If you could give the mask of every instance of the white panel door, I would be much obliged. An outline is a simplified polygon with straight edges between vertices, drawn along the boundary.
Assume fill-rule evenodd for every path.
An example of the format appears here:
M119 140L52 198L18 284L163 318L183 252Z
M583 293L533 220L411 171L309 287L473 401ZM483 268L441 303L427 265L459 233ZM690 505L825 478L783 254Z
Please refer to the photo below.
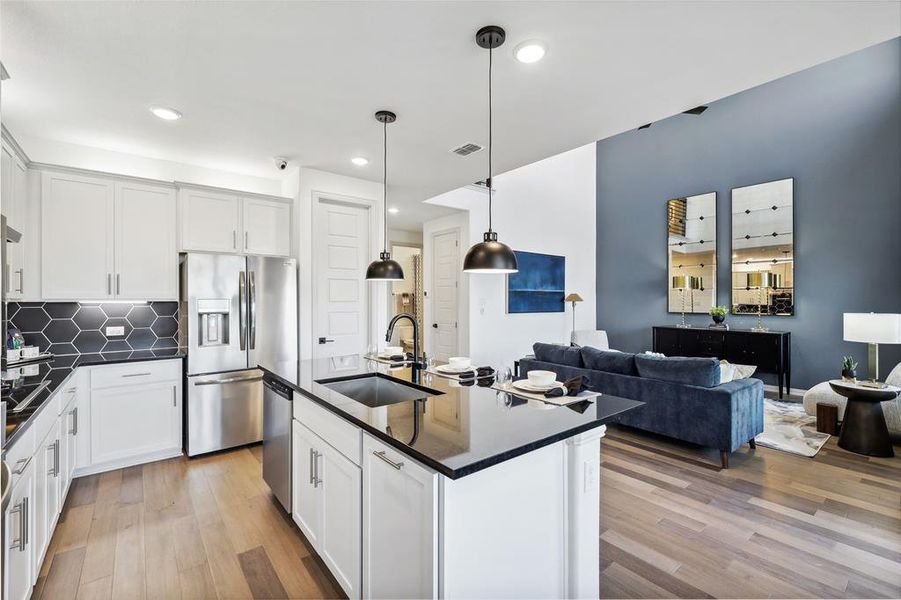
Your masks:
M95 464L174 449L181 448L181 436L180 385L173 383L159 383L91 390L91 462Z
M177 274L178 258L176 246L176 202L174 188L126 182L116 182L115 220L116 224L115 283L115 293L118 299L151 300L177 300Z
M243 246L243 251L249 254L282 256L290 256L291 207L289 203L257 198L243 198L243 225L244 229Z
M437 598L438 529L437 525L438 475L364 433L363 472L363 593L366 598Z
M349 598L359 598L361 594L360 588L361 568L361 469L325 442L320 443L321 457L319 461L319 486L322 491L321 532L320 546L318 552Z
M315 477L315 470L318 466L319 454L318 446L322 443L315 435L297 420L292 420L293 435L292 458L292 518L312 545L316 547L320 543L321 525L322 495Z
M5 575L2 585L6 588L0 595L7 600L25 600L31 596L34 559L32 548L34 513L34 489L35 467L32 459L11 493L7 509L2 516L4 520L4 548L0 549L3 553L3 567Z
M105 299L113 296L114 246L114 184L112 180L44 171L42 179L41 232L41 279L42 297L46 299L63 299L86 300Z
M212 191L183 188L179 192L181 227L181 246L183 250L192 250L216 252L239 252L241 247L238 240L241 230L241 199L234 195Z
M458 292L460 267L459 262L459 229L433 235L432 281L433 285L432 297L433 317L433 345L432 354L437 360L447 361L449 357L457 355L458 349Z
M369 210L364 207L320 201L315 205L314 228L314 249L313 253L315 286L314 335L313 345L315 357L343 356L365 352L368 344L369 311L369 297L365 273L366 268L373 257L369 256Z

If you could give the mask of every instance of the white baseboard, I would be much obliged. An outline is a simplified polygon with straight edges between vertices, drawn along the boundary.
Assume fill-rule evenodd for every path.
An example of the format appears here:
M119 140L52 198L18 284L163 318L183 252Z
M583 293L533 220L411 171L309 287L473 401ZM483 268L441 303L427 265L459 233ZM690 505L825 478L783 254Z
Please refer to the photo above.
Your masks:
M79 477L101 473L109 471L178 457L183 455L183 450L180 448L155 452L125 459L110 461L94 465L78 468L74 472L74 477Z
M792 395L803 396L807 389L791 388L788 391L788 395ZM777 385L764 384L764 390L773 393L778 394L779 389Z

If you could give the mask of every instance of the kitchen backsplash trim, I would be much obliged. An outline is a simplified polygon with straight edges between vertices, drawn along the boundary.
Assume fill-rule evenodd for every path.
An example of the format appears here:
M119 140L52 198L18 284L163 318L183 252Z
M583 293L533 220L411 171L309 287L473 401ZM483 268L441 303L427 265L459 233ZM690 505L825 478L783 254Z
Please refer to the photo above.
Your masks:
M73 356L103 352L136 351L178 348L179 317L178 302L8 302L7 309L9 326L17 328L22 332L26 345L37 345L41 352L50 352L57 356ZM124 335L106 336L106 327L123 327Z

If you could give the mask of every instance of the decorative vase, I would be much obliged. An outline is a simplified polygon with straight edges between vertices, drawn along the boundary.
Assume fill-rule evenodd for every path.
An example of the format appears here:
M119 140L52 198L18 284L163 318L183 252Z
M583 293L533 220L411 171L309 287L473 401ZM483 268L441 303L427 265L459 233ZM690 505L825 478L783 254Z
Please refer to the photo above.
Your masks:
M846 381L856 381L857 377L856 370L842 369L842 379Z
M714 322L714 323L718 325L723 323L725 320L725 315L711 315Z

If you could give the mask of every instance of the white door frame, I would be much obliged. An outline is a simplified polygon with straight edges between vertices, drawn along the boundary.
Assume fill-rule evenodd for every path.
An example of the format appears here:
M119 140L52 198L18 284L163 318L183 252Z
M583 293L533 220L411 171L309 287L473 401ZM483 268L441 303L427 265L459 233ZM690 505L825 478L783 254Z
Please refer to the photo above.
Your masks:
M324 203L350 206L367 209L369 239L369 256L375 259L380 251L379 236L380 211L381 205L378 201L364 198L313 190L312 194L313 200L311 222L314 242L317 229L317 217L319 205ZM369 283L364 281L363 292L363 303L368 306L367 317L368 324L365 347L377 340L377 330L380 322L378 314L386 314L387 306L383 307L381 313L376 305L382 303L378 300L384 294L374 294L370 292ZM316 357L315 348L317 344L316 329L319 323L318 304L318 261L311 256L312 273L311 302L312 329L310 338L312 351L312 357ZM365 353L366 347L360 349L361 354ZM314 243L313 252L317 251ZM381 300L387 303L387 299Z
M433 231L430 236L430 244L431 254L428 265L424 264L423 268L427 270L428 275L424 279L427 284L428 300L425 304L428 310L424 312L424 328L429 331L428 352L429 356L435 356L435 349L436 337L432 329L435 308L433 304L435 283L434 278L434 264L436 255L435 244L435 238L456 231L458 243L458 249L462 250L463 236L463 229L459 226L453 226ZM456 295L456 315L457 319L456 336L457 353L466 353L461 335L464 325L464 320L461 313L461 290L463 281L458 272ZM462 264L458 264L460 268L462 273ZM460 255L458 250L458 260Z

